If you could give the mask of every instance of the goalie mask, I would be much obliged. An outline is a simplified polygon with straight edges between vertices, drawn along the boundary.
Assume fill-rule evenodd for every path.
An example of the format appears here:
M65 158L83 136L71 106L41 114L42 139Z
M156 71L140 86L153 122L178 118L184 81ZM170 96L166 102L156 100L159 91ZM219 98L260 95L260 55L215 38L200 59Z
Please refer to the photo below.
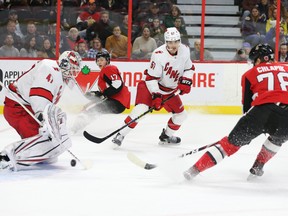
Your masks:
M60 68L63 76L63 80L67 83L72 79L75 79L79 73L81 68L80 67L81 62L82 60L80 56L77 52L71 51L64 51L60 56L58 62Z
M251 49L251 50L249 54L249 58L254 64L255 66L255 63L257 60L259 58L261 62L268 62L272 60L273 62L274 58L274 52L272 48L272 47L267 44L259 44L255 46Z

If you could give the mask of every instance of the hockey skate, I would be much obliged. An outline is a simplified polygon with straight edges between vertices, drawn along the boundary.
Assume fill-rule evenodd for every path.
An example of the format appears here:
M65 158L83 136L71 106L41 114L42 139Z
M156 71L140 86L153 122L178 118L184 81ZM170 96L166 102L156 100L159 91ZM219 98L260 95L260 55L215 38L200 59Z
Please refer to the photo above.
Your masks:
M159 145L168 145L166 144L170 145L168 144L172 145L170 144L175 145L179 145L181 141L181 138L179 137L174 136L170 136L166 135L165 130L164 128L160 136L159 135L160 142L159 140Z
M259 162L256 160L252 167L249 171L250 171L250 175L248 176L247 180L250 181L258 177L261 177L264 173L263 169L264 165L264 164Z
M13 165L10 160L8 156L2 152L0 152L0 171L5 170L9 170L13 171L14 167L13 169Z
M185 179L189 181L193 179L195 177L200 173L196 167L193 166L191 167L183 173Z
M117 146L115 147L120 147L124 138L124 136L119 133L117 133L117 134L112 140L112 142Z

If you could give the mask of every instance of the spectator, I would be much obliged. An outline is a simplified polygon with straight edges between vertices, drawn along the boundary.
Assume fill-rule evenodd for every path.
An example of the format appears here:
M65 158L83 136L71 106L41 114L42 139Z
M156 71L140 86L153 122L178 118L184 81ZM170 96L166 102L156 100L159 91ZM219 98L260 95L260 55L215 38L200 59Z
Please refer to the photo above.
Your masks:
M200 50L201 44L199 39L196 39L194 42L194 49L191 53L191 60L200 60ZM204 49L204 60L212 60L214 59L211 53L206 49Z
M107 49L111 56L111 58L127 58L128 42L128 38L120 33L122 32L121 31L119 26L115 26L113 29L113 35L109 36L106 41L105 46L106 50Z
M69 30L70 29L70 25L73 25L73 23L68 24L70 23L66 22L71 19L69 19L69 15L67 15L63 9L63 3L64 2L60 1L60 17L61 29ZM49 22L50 24L52 23L56 23L57 21L57 14L58 8L55 6L50 12ZM56 2L57 4L57 1Z
M4 41L4 45L0 47L0 57L19 57L20 55L19 50L13 45L14 43L13 35L11 34L6 34L5 40Z
M57 24L55 23L51 23L53 24L49 24L48 32L47 37L49 37L50 42L51 42L54 49L56 48L56 30ZM65 51L63 45L64 47L64 42L66 39L66 37L63 31L60 31L60 37L59 46L58 44L60 51L60 53L63 53Z
M55 50L53 46L52 47L52 43L48 37L46 37L43 41L43 46L42 48L44 57L47 58L54 58L56 57L55 52Z
M114 22L110 20L108 11L102 11L101 13L101 17L99 21L94 23L87 29L86 34L86 38L88 42L88 43L95 37L99 37L101 40L102 44L105 44L106 40L106 38L112 35L113 33L113 27L115 24Z
M91 42L92 42L91 47L88 51L87 56L88 58L93 59L95 60L96 58L96 56L98 52L108 52L104 47L103 49L102 44L100 38L96 38L98 37L94 38Z
M102 11L102 9L101 7L97 7L95 0L89 0L88 5L88 7L84 9L85 10L81 13L79 15L76 22L77 22L76 27L77 25L77 29L81 31L86 29L96 22L99 21L100 17L100 11Z
M249 42L251 45L253 47L258 44L260 43L264 43L266 31L265 30L265 23L266 21L264 16L260 17L259 11L257 7L254 7L251 12L251 14L247 16L243 22L242 27L242 35L245 42Z
M242 3L242 14L241 21L243 22L247 16L249 16L251 14L252 8L253 8L258 4L259 0L243 0Z
M237 51L233 59L231 60L234 61L247 61L249 56L249 54L251 50L251 46L248 42L244 42L241 49L237 50Z
M9 20L14 21L16 25L15 34L19 36L22 39L24 36L21 29L21 23L19 23L18 19L18 15L16 10L11 9L9 12L8 19Z
M156 18L158 18L160 23L160 25L164 25L164 19L163 15L159 14L159 5L156 2L152 3L149 9L149 10L146 20L143 20L141 27L142 26L146 24L146 25L148 24L151 28L153 24L153 20Z
M287 43L284 43L280 45L279 56L279 62L288 62L288 55L287 50L288 52Z
M181 18L181 12L179 8L175 5L174 4L171 8L171 10L170 14L165 16L164 21L164 25L166 28L173 27L174 27L174 23L176 18L180 17L182 21L181 24L182 22L182 26L184 29L186 25L184 20L182 16Z
M122 23L118 26L120 26L121 32L123 35L127 37L128 33L128 15L127 14L123 16L123 18Z
M276 31L276 27L272 27L267 33L265 37L265 43L268 43L275 51L275 47ZM279 44L284 44L288 42L285 34L284 31L283 25L281 25L279 29L280 30L279 33Z
M157 46L158 47L164 44L165 40L164 42L164 28L160 25L160 21L159 18L154 18L151 29L151 37L155 39Z
M100 0L99 3L100 1L100 5L103 9L104 8L109 11L120 12L127 12L127 8L126 8L121 0Z
M29 3L30 6L51 6L52 2L52 0L30 0Z
M38 50L37 51L37 58L46 58L46 56L43 50L44 49L40 49Z
M25 42L25 38L30 36L34 36L36 40L36 47L37 49L41 47L42 47L43 42L43 38L40 35L37 30L37 28L34 21L29 21L27 24L27 32L24 36L24 40Z
M121 34L127 37L128 35L128 16L127 14L123 16L122 24L121 22L120 24ZM133 26L132 24L131 35L131 41L133 42L138 35L139 33L139 26L134 24Z
M271 27L272 28L276 26L277 14L277 9L274 9L273 12L272 16L267 20L266 25L266 33L268 33ZM287 24L284 18L282 17L280 17L281 21L280 19L280 25L283 27L284 31L285 36L287 33Z
M76 41L80 39L79 32L77 28L73 27L69 30L68 34L65 38L63 42L63 46L62 49L67 51L68 49L68 51L73 50L75 49Z
M119 25L121 30L121 33L127 37L128 33L128 14L127 14L123 16L122 23Z
M14 46L18 49L20 49L21 48L23 44L22 45L22 40L16 33L16 22L12 20L8 20L7 24L6 25L6 30L0 34L0 39L1 43L0 44L3 45L7 34L11 34L13 38L14 42Z
M29 57L36 58L37 56L36 42L36 38L34 36L30 36L26 38L24 44L23 48L20 49L20 56L23 57Z
M83 39L79 39L81 40L77 41L76 46L76 51L78 52L82 59L85 58L89 57L88 56L87 45L85 40Z
M188 46L189 48L190 46L189 40L188 38L188 34L185 28L183 28L182 21L181 17L179 17L175 19L174 24L174 25L176 28L180 33L181 39L181 43L182 43Z
M132 58L135 59L148 59L150 58L152 53L157 47L157 45L155 39L150 36L151 32L149 27L148 26L144 26L142 30L142 35L136 38L133 44L132 51Z
M277 10L277 0L273 0L272 3L273 4L270 4L268 12L268 18L270 18L274 17L274 12L276 8ZM284 18L285 20L288 16L287 10L282 4L280 0L280 2L280 16Z
M269 18L269 12L268 14L270 4L268 0L260 0L260 1L256 6L258 7L260 15L261 16L264 14L266 18L267 21Z

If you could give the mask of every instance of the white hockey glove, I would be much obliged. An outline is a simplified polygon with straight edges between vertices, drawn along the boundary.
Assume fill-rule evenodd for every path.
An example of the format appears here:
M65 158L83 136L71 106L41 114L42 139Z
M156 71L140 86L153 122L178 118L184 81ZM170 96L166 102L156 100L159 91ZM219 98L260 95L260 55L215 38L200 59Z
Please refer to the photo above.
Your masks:
M42 123L42 127L39 128L39 134L43 135L47 135L47 136L57 140L57 141L61 141L62 135L61 137L60 126L62 124L66 124L66 114L58 107L53 104L47 104L45 108L43 114L42 112L43 119Z

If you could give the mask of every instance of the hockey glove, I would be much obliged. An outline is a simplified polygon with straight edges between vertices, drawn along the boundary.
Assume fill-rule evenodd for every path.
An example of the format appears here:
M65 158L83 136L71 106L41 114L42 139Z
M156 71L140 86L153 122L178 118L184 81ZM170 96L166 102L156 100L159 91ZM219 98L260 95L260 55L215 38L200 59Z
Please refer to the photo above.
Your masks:
M155 110L159 111L162 107L162 95L159 93L153 93L152 96L152 106L153 106Z
M180 95L188 94L191 91L192 79L187 78L185 77L181 77L179 81L178 88L180 91Z

